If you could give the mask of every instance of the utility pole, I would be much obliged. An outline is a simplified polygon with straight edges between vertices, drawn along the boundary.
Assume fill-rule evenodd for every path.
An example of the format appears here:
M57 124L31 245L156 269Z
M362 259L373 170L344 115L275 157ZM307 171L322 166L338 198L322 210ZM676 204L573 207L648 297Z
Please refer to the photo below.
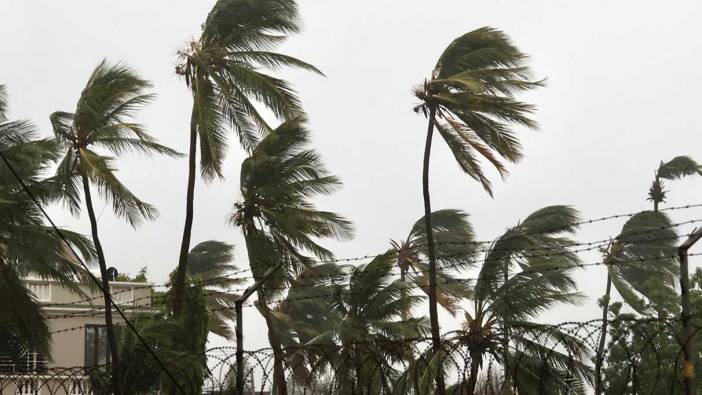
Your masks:
M685 394L692 395L696 394L695 379L695 371L694 364L692 360L693 353L691 341L692 330L691 325L689 295L689 280L688 257L688 251L702 236L702 228L694 230L685 242L680 246L678 250L680 261L680 285L681 289L682 319L683 330L682 335L684 358L683 368L685 388Z
M243 294L235 301L236 321L236 326L235 330L236 336L236 395L243 395L244 387L244 364L243 329L243 303L274 273L282 266L282 262L281 262L267 270L260 279L251 286L247 288Z

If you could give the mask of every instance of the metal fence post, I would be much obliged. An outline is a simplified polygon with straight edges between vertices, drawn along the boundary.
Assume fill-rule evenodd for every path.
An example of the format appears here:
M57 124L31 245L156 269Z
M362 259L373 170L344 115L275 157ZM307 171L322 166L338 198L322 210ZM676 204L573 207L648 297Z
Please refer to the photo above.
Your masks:
M282 266L282 262L267 270L259 280L254 283L251 287L247 288L243 294L235 302L236 316L236 366L237 370L236 375L236 395L243 395L244 387L244 360L243 355L244 351L243 340L243 304L270 276Z
M683 371L686 395L693 395L696 393L695 380L695 372L691 337L692 333L690 313L689 292L688 250L693 245L702 237L702 229L696 229L678 249L680 261L680 277L681 297L682 313L681 315L683 328L682 332L683 350L684 356Z

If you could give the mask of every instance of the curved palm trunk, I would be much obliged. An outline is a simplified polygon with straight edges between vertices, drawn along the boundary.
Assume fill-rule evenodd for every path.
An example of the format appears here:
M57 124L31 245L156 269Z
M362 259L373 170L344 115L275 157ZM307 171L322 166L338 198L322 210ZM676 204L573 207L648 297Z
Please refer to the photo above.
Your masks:
M271 312L268 307L267 302L262 290L257 291L258 301L268 329L269 342L273 351L274 363L273 381L276 392L279 395L287 395L285 372L282 361L284 357L281 346L281 341L273 322Z
M429 166L432 140L435 121L435 108L430 109L427 134L424 153L423 168L423 175L422 180L425 217L425 224L427 235L427 245L429 261L429 308L432 339L432 345L434 354L440 353L441 348L440 328L438 320L437 301L437 286L436 259L434 249L434 244L431 217L431 208L429 188ZM445 395L445 388L443 372L439 363L439 370L436 375L437 395Z
M196 174L197 125L195 116L195 104L193 104L193 109L191 114L190 135L189 155L188 160L188 178L186 198L186 213L183 233L174 288L173 314L177 317L182 313L185 284L185 276L187 268L187 262L190 245L194 212L194 190Z
M482 355L476 354L471 353L470 374L467 386L467 395L474 395L481 363L482 359Z
M113 322L110 287L105 257L98 234L97 221L94 211L90 189L89 180L83 171L81 176L83 185L86 205L91 226L92 239L96 250L100 270L105 310L105 316L106 332L110 353L113 370L113 382L115 393L119 393L117 375L115 374L119 361L118 351Z
M595 364L595 394L599 395L603 392L601 380L601 369L603 361L608 324L607 318L609 307L609 301L612 283L610 274L608 272L604 305L603 306L601 334L598 347Z
M283 354L281 346L282 343L280 337L273 321L272 314L268 306L261 282L261 286L256 292L260 310L265 320L268 332L269 343L273 352L274 363L273 382L277 395L287 395L287 388L283 363ZM242 228L246 242L247 252L249 259L250 265L255 262L254 255L252 251L252 241L250 237L258 232L253 223L246 223ZM264 274L259 272L251 267L254 279L257 283L262 280L266 281L260 277Z

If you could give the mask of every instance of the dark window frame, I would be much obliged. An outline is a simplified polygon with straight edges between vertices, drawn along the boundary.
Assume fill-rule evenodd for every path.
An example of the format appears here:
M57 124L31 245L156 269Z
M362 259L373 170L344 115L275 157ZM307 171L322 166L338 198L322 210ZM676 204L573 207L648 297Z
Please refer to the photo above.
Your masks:
M103 343L105 364L110 365L109 350L109 344L107 340L106 329L106 325L94 324L86 324L84 332L84 367L94 367L101 366L100 362L100 332L103 332ZM88 331L94 331L94 335L92 347L89 349L88 336Z

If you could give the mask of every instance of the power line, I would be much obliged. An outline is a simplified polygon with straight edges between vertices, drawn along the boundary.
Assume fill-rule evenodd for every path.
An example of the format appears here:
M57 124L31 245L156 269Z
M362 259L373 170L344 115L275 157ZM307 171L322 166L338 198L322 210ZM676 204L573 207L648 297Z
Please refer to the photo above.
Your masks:
M105 295L111 304L119 314L132 332L134 333L150 354L161 368L173 382L175 386L179 389L182 394L187 394L180 384L166 367L151 347L139 333L120 308L112 299L108 293L104 293L104 289L101 283L90 271L88 267L62 233L42 206L5 156L0 149L0 157L16 179L23 189L49 222L52 228L78 261L98 287Z

